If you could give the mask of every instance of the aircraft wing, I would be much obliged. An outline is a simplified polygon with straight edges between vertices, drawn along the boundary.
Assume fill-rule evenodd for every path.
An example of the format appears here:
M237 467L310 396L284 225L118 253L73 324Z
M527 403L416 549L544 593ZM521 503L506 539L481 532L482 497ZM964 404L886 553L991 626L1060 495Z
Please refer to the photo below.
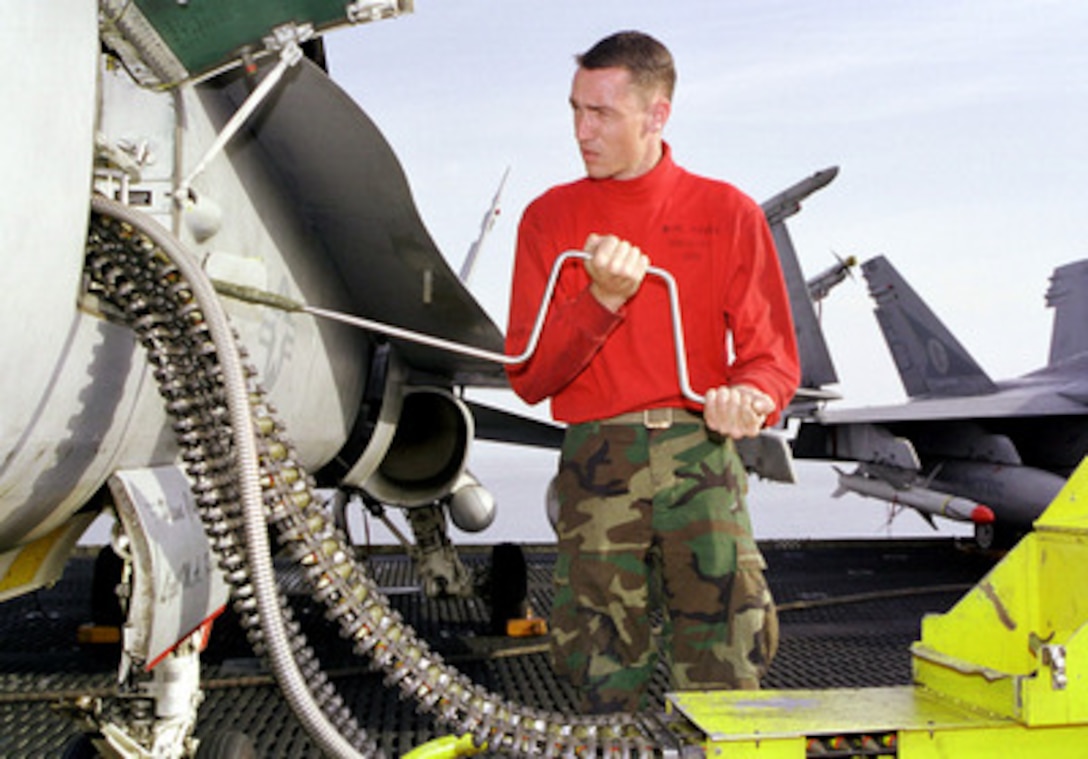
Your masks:
M536 420L514 413L472 401L466 401L475 419L477 439L557 449L561 447L564 434L564 427L550 422Z
M1047 416L1080 416L1088 414L1088 404L1062 394L1062 384L1041 386L1030 382L1001 389L993 394L954 399L919 399L897 404L820 411L816 417L823 424L920 422L949 420L1013 418ZM1080 384L1068 383L1071 389L1080 389Z
M818 411L813 419L823 425L920 423L965 420L1018 419L1036 417L1074 417L1088 414L1088 389L1083 379L1088 363L1088 354L1078 350L1061 350L1062 360L1019 378L994 383L975 360L885 257L877 256L862 265L882 331L910 400L898 404ZM1057 307L1055 334L1065 334L1054 341L1063 345L1075 342L1068 324L1081 314L1085 279L1078 273L1085 268L1072 265L1056 271L1048 300ZM1064 330L1058 330L1058 322L1066 323Z
M306 59L287 73L287 79L248 127L251 141L247 148L262 151L287 190L313 237L319 239L350 293L352 312L357 315L491 351L502 352L504 336L450 268L427 231L414 204L407 179L393 151L372 121L326 73ZM458 385L505 387L506 379L501 365L403 341L396 341L398 354L416 378L438 377ZM205 84L206 98L223 98L225 116L238 107L251 90L251 81L240 71Z

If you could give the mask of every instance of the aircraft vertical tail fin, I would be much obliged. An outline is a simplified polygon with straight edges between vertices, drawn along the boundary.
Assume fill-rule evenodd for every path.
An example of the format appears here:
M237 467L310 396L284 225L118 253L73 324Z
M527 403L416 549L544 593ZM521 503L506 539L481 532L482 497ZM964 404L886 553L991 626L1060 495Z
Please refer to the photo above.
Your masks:
M993 392L997 389L993 381L884 256L879 256L862 264L862 270L868 283L870 294L876 303L876 316L906 392L911 397L955 397Z
M1088 352L1088 330L1084 329L1088 321L1088 259L1057 267L1051 276L1051 283L1046 295L1048 305L1055 309L1048 362L1051 366L1076 355Z
M790 300L802 370L801 389L819 389L825 385L837 383L838 377L823 335L785 220L801 209L800 202L832 181L839 171L836 166L816 173L778 194L761 205L771 229Z

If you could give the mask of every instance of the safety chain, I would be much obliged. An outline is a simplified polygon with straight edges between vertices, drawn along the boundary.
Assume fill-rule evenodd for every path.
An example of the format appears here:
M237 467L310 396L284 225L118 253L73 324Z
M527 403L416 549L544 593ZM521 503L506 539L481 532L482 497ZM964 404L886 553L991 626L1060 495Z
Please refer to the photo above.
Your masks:
M514 704L476 684L441 659L396 612L363 567L355 561L347 540L328 517L314 491L315 482L301 465L252 366L245 369L260 462L261 487L266 514L288 556L300 565L314 598L324 604L328 620L335 620L357 654L368 654L374 667L385 671L385 682L416 702L418 711L430 713L457 733L471 733L477 744L502 753L546 756L652 757L661 755L640 730L634 716L570 717ZM214 343L189 285L154 238L127 222L93 212L87 247L86 274L88 291L119 311L144 347L174 429L204 527L232 593L233 605L256 653L264 654L259 612L250 577L224 388ZM321 709L346 739L366 755L380 756L380 750L357 723L324 673L282 594L279 601L295 659Z

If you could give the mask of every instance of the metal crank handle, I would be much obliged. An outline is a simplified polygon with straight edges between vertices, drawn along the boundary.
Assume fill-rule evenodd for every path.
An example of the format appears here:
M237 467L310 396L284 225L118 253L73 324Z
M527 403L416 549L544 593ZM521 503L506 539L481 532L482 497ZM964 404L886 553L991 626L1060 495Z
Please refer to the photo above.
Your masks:
M665 269L651 265L647 267L647 273L663 280L667 289L679 387L684 397L700 406L705 405L705 397L695 392L690 386L678 285L673 275ZM590 254L580 250L569 250L560 255L554 264L527 349L528 353L523 360L527 359L535 349L548 307L550 303L561 266L569 259L577 258L587 260L591 258Z
M579 250L570 250L561 254L553 264L526 347L520 354L512 355L482 349L389 324L332 310L307 305L280 295L220 281L214 283L217 291L224 295L238 299L288 311L302 312L348 325L449 352L505 365L517 365L525 362L535 353L554 294L562 267L571 259L589 259L591 255ZM659 277L665 282L668 294L680 390L685 398L699 405L705 405L705 397L694 392L690 385L686 356L677 283L670 272L650 265L646 273Z

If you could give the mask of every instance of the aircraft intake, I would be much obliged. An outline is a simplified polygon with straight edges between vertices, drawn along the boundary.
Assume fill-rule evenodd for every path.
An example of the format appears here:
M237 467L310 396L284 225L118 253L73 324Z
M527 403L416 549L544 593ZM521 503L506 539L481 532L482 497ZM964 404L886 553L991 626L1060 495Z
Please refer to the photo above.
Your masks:
M465 468L469 448L475 429L472 414L463 402L443 388L410 388L401 400L395 431L377 468L363 484L363 489L376 500L388 505L410 507L429 505L452 494Z

